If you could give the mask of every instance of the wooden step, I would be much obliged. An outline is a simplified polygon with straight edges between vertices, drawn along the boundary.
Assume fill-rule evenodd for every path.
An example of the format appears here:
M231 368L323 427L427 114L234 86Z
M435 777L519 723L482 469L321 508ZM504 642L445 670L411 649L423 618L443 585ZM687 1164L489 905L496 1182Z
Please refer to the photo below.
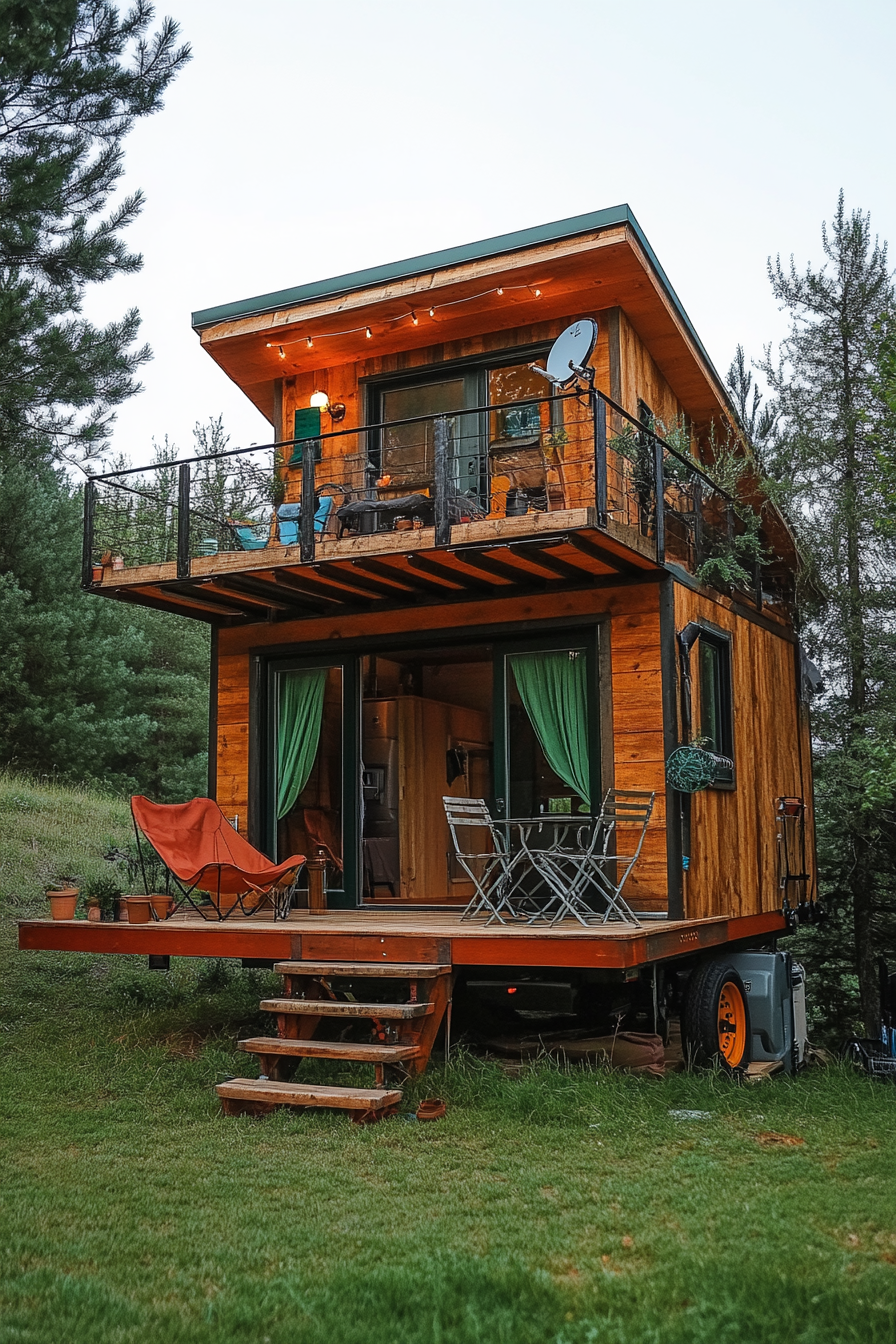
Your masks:
M237 1048L250 1053L297 1057L322 1058L338 1060L371 1062L377 1064L391 1064L418 1058L423 1054L422 1050L416 1045L386 1045L369 1042L331 1042L319 1040L303 1040L274 1037L255 1037L237 1042Z
M274 969L277 974L299 976L356 978L367 977L429 979L449 974L451 970L451 965L433 964L338 962L307 962L285 961L275 963Z
M393 1112L402 1099L401 1090L374 1088L345 1088L240 1078L218 1084L216 1090L226 1114L250 1113L255 1114L263 1113L279 1106L335 1108L352 1112L355 1119L377 1118L383 1114Z
M263 999L259 1007L264 1011L279 1014L296 1014L309 1016L391 1019L403 1020L417 1018L432 1014L436 1005L432 1003L382 1004L359 1003L350 1001L296 999L292 998Z

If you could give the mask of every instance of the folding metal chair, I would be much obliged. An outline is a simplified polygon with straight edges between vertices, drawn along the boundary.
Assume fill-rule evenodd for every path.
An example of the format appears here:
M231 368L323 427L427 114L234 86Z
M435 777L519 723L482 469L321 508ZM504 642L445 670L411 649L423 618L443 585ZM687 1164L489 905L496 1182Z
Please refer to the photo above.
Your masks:
M516 917L510 898L517 884L514 870L522 857L522 850L514 854L510 852L507 841L494 822L484 799L443 796L443 803L456 858L474 886L476 892L461 916L465 919L489 912L488 924L494 920L505 923L503 916ZM486 832L491 847L484 850L472 831ZM463 842L460 833L465 828Z
M640 855L657 794L643 791L609 789L605 795L599 816L574 828L570 826L554 845L541 849L532 846L527 831L521 830L522 845L532 866L544 879L553 894L544 906L530 918L530 923L543 919L553 924L566 917L576 918L583 925L596 922L606 923L613 917L638 926L639 921L621 893ZM614 851L613 841L618 845L620 823L625 829L639 827L632 853L624 854ZM595 897L604 907L602 912L594 908Z

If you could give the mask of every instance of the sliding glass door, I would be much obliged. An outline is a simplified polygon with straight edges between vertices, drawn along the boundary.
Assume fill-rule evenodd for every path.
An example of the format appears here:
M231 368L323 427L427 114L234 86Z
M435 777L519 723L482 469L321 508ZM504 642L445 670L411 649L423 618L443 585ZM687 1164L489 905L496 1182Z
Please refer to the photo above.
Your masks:
M358 757L358 727L359 713L357 659L340 660L284 660L269 664L267 695L268 740L265 799L269 851L280 861L294 854L321 856L326 859L325 888L330 906L355 905L358 874L357 849L360 779L352 764Z
M585 631L581 637L545 637L498 647L495 660L495 815L518 818L554 814L585 814L599 809L601 785L597 630Z
M269 662L266 683L267 744L262 772L262 813L268 851L282 860L295 853L325 857L328 905L464 906L473 890L455 863L444 813L443 797L484 797L496 818L586 814L599 809L601 789L597 629L521 640L474 643L425 641L337 658L276 659Z

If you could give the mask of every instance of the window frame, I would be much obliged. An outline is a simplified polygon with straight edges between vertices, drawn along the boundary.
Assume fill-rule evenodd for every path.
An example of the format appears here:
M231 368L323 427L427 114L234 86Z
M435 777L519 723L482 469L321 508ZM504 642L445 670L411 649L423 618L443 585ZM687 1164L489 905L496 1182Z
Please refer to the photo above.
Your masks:
M697 646L699 698L699 737L710 737L714 745L710 749L732 761L732 769L722 771L709 787L723 791L733 791L737 785L736 767L732 655L732 633L701 623ZM703 653L704 648L714 650L717 656L717 717L712 732L708 732Z
M470 356L436 362L414 368L362 377L359 381L366 425L382 424L382 394L390 391L463 378L465 383L465 410L470 411L488 405L488 370L547 357L554 341L548 339L526 345L499 349ZM483 464L480 480L480 496L487 499L489 492L489 478L487 456L488 427L486 411L482 416L483 423L480 428L483 447L480 454ZM377 428L367 434L367 459L380 473L382 461L382 434ZM551 395L551 387L546 383L545 398Z

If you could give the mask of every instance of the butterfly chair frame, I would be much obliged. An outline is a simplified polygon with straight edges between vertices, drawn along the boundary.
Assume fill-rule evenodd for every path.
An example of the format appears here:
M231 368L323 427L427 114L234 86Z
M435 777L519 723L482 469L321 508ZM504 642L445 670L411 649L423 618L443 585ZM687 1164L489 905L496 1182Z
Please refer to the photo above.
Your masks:
M553 845L541 850L530 844L530 828L521 828L522 846L532 866L544 879L552 894L548 901L528 922L547 920L551 925L569 916L582 924L607 923L612 917L637 927L641 924L621 893L640 855L657 795L643 791L609 789L605 795L599 816L578 826L566 828ZM613 842L619 842L619 823L628 828L639 827L632 853L622 854L614 851ZM604 907L602 913L594 908L595 897Z
M165 895L172 896L172 883L181 896L175 898L174 914L188 904L205 919L210 919L207 902L194 899L196 892L208 897L216 913L214 918L222 921L232 916L236 910L245 918L256 914L270 901L267 910L273 910L274 919L286 919L292 906L301 866L295 870L291 882L261 893L251 887L237 895L222 892L220 887L221 871L226 865L208 865L204 872L210 867L217 867L218 883L214 892L206 885L188 885L176 876L145 834L141 837L141 831L132 809L132 818L140 867L146 895L151 894L143 848L143 841L165 871ZM221 905L232 900L232 904L224 911ZM252 899L253 905L247 906L246 901ZM159 918L153 909L153 919Z
M456 859L474 885L474 895L461 916L465 919L488 913L487 923L505 923L504 915L515 919L516 913L512 900L523 873L518 871L522 857L522 851L511 853L506 839L495 823L484 799L443 796L443 803ZM487 831L491 844L491 850L479 849L462 840L460 833L465 828L468 835L473 828Z

